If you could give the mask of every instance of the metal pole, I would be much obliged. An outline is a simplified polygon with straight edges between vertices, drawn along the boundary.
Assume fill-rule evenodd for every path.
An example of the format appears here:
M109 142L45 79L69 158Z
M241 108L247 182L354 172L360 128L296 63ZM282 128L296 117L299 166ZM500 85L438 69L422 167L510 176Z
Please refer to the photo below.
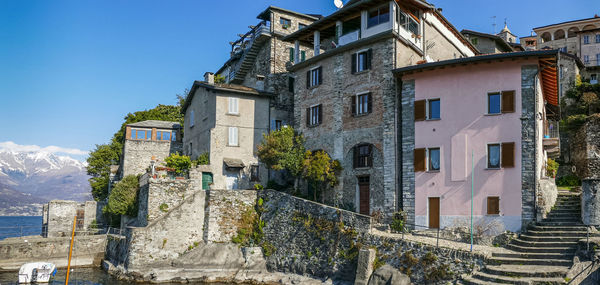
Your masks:
M75 216L74 219L72 231L72 234L70 244L69 254L68 261L68 265L66 278L65 285L68 285L70 270L71 260L73 247L74 237L77 219L77 216Z
M472 253L473 249L473 206L474 186L474 152L472 149L472 164L471 183L471 213L470 222L471 226L470 235L470 250Z
M439 232L440 228L438 225L437 232L436 247L439 247Z

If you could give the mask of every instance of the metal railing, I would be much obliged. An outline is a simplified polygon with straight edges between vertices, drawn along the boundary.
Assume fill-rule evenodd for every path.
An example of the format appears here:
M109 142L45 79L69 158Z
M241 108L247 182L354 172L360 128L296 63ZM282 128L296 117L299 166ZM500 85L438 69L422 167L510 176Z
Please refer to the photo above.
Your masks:
M0 227L0 240L7 238L21 238L33 236L38 236L42 237L47 236L48 232L46 226L13 226L11 227ZM75 234L80 236L85 235L98 235L111 234L122 235L121 229L108 226L99 226L93 228L89 226L87 230L77 229L75 230ZM65 236L70 236L70 228L68 232L69 233L65 232Z

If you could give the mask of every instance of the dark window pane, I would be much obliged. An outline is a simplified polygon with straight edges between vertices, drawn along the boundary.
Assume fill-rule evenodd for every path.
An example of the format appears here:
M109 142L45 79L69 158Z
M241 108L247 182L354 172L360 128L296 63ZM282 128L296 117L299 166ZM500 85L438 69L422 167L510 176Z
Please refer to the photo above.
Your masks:
M389 21L390 17L389 10L389 6L385 6L379 9L379 24L384 23Z
M496 144L492 145L488 145L488 168L500 168L500 146L499 144Z
M429 149L429 170L440 170L440 149L436 149Z
M501 95L498 93L494 94L489 94L488 97L488 114L499 114L501 111L501 104L500 106Z
M430 100L429 103L429 119L440 119L440 100Z

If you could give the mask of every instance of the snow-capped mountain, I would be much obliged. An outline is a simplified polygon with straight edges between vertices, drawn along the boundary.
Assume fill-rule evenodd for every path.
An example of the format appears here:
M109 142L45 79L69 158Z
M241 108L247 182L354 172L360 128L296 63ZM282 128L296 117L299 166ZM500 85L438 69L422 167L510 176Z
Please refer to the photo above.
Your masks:
M54 199L58 199L84 201L91 199L91 190L88 181L89 177L86 172L86 164L67 156L60 156L48 152L40 151L22 152L10 150L0 150L0 210L2 210L3 190L10 189L25 194L24 199L16 199L21 201L16 201L26 204L32 202L32 197L37 201L48 201ZM16 195L12 192L11 200L15 199Z

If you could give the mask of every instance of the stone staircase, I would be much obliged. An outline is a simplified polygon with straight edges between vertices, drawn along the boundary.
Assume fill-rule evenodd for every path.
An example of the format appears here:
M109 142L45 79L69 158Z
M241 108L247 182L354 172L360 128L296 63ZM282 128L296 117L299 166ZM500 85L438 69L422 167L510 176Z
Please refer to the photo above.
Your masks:
M236 84L241 84L244 80L249 71L253 68L256 59L260 50L263 45L271 36L269 31L269 27L263 24L260 24L251 31L252 39L249 43L249 47L245 50L240 61L241 62L233 74L235 75L231 79L231 83Z
M566 274L573 263L572 261L576 251L578 240L586 237L587 228L580 221L580 195L571 193L560 191L555 206L544 220L530 227L527 232L523 233L516 239L512 240L507 247L515 252L507 253L494 253L482 270L470 276L463 277L463 284L567 284Z

